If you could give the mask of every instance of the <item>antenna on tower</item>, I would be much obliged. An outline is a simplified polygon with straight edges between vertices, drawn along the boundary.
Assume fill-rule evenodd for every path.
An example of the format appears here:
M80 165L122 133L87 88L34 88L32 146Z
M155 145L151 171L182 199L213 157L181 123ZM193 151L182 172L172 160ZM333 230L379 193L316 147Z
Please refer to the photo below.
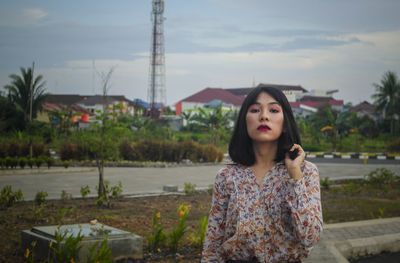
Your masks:
M148 95L148 101L150 104L150 109L148 109L148 114L151 118L155 119L159 117L161 112L161 108L165 105L166 101L165 86L165 65L164 42L163 23L164 19L163 15L164 9L164 0L153 0L151 17L152 23L152 36L150 56L149 82Z

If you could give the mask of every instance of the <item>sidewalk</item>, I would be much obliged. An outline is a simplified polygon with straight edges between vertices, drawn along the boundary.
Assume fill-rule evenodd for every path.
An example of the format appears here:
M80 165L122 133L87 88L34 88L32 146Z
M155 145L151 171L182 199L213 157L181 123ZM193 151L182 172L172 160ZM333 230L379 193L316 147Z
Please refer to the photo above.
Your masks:
M379 219L351 222L324 225L324 229L322 237L318 244L314 248L311 254L303 263L348 263L350 259L354 259L362 256L379 254L384 251L389 252L400 252L400 217L395 218Z

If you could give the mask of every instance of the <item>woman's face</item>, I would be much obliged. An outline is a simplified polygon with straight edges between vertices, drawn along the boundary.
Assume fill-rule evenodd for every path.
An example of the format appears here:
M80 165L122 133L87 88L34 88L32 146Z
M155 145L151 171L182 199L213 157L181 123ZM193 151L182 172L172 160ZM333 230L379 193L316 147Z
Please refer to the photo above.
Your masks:
M274 142L278 140L282 132L283 127L284 119L283 111L281 105L271 96L265 92L261 92L257 98L255 103L249 107L246 116L247 131L250 138L255 142Z

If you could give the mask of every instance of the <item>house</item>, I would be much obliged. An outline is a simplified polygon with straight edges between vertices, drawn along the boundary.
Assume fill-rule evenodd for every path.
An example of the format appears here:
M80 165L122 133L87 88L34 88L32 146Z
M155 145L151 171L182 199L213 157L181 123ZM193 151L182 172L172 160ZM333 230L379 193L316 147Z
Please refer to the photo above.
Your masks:
M216 88L207 88L186 98L182 100L175 104L176 114L181 115L183 111L188 110L192 110L198 108L215 107L216 104L222 107L227 110L239 110L242 103L244 99L247 95L253 88L232 88L228 89ZM300 86L286 85L269 84L265 84L261 83L256 87L263 87L265 86L274 87L282 90L285 95L287 96L289 101L296 102L296 97L305 92L308 91Z
M199 108L204 108L206 104L210 103L214 100L219 100L225 105L229 105L228 107L232 110L236 110L240 109L240 107L244 99L244 96L239 96L234 94L227 90L220 88L207 88L186 98L182 100L175 104L176 115L182 115L182 112L186 110L191 110Z
M353 107L348 111L352 112L356 112L358 117L362 118L363 117L366 115L367 116L374 120L376 122L380 120L381 119L381 115L380 114L376 112L375 106L366 101L364 101Z

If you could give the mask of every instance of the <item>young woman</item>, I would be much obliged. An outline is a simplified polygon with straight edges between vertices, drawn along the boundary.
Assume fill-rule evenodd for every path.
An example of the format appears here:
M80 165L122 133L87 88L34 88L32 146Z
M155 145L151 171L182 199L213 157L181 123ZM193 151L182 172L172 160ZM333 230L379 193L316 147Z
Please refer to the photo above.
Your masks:
M305 153L301 146L297 128L291 108L285 96L280 90L270 87L258 87L251 91L243 102L229 146L229 154L234 163L226 166L219 171L216 177L211 208L201 262L299 262L309 254L314 244L319 240L322 230L322 219L318 170L315 165L305 160Z

